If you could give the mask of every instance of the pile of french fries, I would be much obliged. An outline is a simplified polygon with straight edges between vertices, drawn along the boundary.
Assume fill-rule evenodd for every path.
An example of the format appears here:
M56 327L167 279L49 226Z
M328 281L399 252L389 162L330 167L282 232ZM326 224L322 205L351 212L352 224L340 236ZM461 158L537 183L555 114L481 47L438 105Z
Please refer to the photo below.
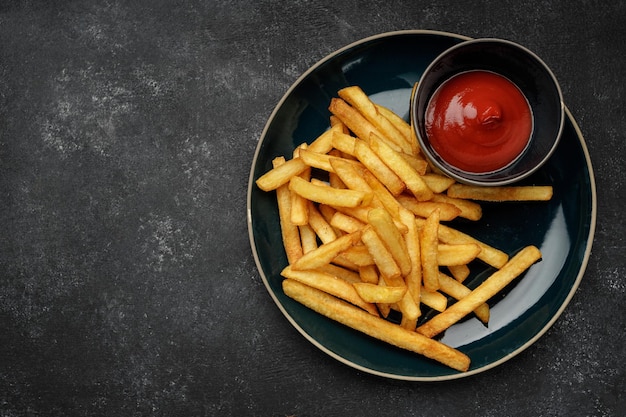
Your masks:
M467 355L433 338L471 313L486 324L489 320L490 311L487 301L541 258L541 252L531 244L512 256L446 224L457 218L479 221L483 215L479 201L545 201L552 197L552 186L476 187L457 183L439 172L423 157L411 126L391 110L375 103L356 85L339 90L330 103L330 128L309 144L303 143L294 150L293 155L275 157L272 169L257 179L256 184L262 191L276 191L282 238L289 265L280 273L284 277L283 288L286 295L325 316L392 345L418 353L460 371L468 371L471 362ZM495 268L495 272L472 291L463 283L474 264L481 262ZM425 308L438 312L427 320L419 320ZM397 318L390 320L392 310Z

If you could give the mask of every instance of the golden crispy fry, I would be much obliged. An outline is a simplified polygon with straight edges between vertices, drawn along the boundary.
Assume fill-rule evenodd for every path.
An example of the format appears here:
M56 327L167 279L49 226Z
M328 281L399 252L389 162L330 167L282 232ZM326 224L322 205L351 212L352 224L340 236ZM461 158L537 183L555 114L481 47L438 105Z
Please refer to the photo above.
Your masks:
M374 135L371 135L369 142L370 148L382 159L384 163L396 173L403 181L408 189L411 191L418 201L426 201L432 199L433 193L428 187L419 174L403 157Z
M429 216L435 209L439 209L440 213L440 221L451 221L460 215L461 211L459 208L451 204L445 203L440 203L432 201L418 201L412 196L404 194L404 195L397 196L397 201L405 208L409 210L416 215L425 218Z
M334 171L345 185L351 190L360 191L372 194L372 189L363 178L355 164L345 159L333 157L329 159Z
M419 236L419 231L415 222L414 216L406 210L401 210L400 214L401 220L407 227L407 232L404 236L405 241L410 260L411 267L410 271L405 277L405 281L409 291L418 308L417 317L421 315L419 308L420 295L422 283L422 273L420 249Z
M339 96L358 111L383 135L391 142L405 152L410 153L412 152L410 145L405 139L401 132L397 129L393 123L385 117L381 115L375 105L363 91L359 86L349 86L338 91Z
M404 238L396 226L391 216L385 209L375 208L368 212L368 223L373 229L382 241L386 248L388 249L399 268L402 276L408 275L411 270L411 262Z
M438 229L439 239L442 243L453 244L476 243L481 247L481 252L477 257L484 262L496 268L501 268L508 260L508 255L500 250L489 245L451 227L440 224ZM416 217L416 221L420 227L423 227L425 220Z
M361 282L361 279L359 273L334 264L327 264L315 270L329 274L341 279L345 281L350 283Z
M317 234L309 224L305 224L307 225L298 226L303 254L312 251L318 247L317 238Z
M397 130L401 132L406 142L412 145L413 153L415 156L419 151L417 145L417 140L413 146L412 135L412 127L401 117L391 110L381 105L376 104L376 108L380 114L387 118L391 122L393 123Z
M401 271L394 259L392 255L386 247L383 242L371 226L367 226L362 230L361 239L367 248L375 262L376 265L380 273L386 278L401 277Z
M418 173L422 176L425 176L428 169L428 162L420 156L418 157L411 154L405 153L403 152L398 154ZM423 180L426 181L426 179Z
M361 140L356 140L354 143L354 154L357 158L392 194L397 196L405 190L405 183L398 177L394 171L390 168L374 153L366 142Z
M362 229L366 224L357 219L353 217L340 212L335 212L332 218L331 217L330 225L345 232L349 233L357 231Z
M283 291L288 296L319 313L329 318L370 336L401 348L416 352L460 371L468 371L471 360L463 353L442 343L422 336L418 333L403 328L366 312L323 292L293 280L288 279L283 282Z
M355 190L347 190L335 189L331 187L327 187L314 184L299 177L295 176L290 179L289 184L289 189L293 192L295 192L303 197L315 202L335 206L355 207L360 205L367 204L373 198L373 194Z
M368 170L362 170L361 173L364 179L370 187L377 201L380 202L380 206L387 210L394 220L398 220L400 216L400 209L402 208L398 201L384 185Z
M365 301L361 298L352 284L327 273L318 271L297 271L288 266L281 273L282 276L288 279L294 280L306 285L347 301L354 305L359 307L371 314L377 316L378 312L374 305Z
M407 291L404 295L401 300L396 303L390 304L390 307L402 313L402 319L401 326L414 331L420 312L419 305L413 298L410 292ZM406 284L402 276L386 276L382 273L379 285L395 287L406 287Z
M340 119L333 115L329 116L329 120L331 128L335 128L342 133L348 134L349 133L349 129L342 123Z
M308 149L300 149L299 156L305 164L313 168L317 168L329 172L333 172L333 169L330 163L331 156L327 154L323 154L312 151Z
M425 221L420 231L419 239L420 241L420 251L422 262L422 278L425 289L432 292L439 289L439 281L438 277L439 271L439 267L437 258L438 250L439 210L434 210Z
M348 134L334 132L332 139L332 143L334 148L345 154L355 156L355 143L358 139Z
M371 255L367 249L364 245L355 245L342 252L339 256L342 260L346 260L359 267L371 265L375 265L374 260Z
M444 311L447 307L447 298L442 294L438 292L431 292L422 287L420 293L420 301L427 306L435 310L440 312Z
M447 276L446 274L440 273L439 277L440 283L440 291L458 300L462 299L472 291L451 277ZM479 320L486 324L488 323L490 315L490 311L489 307L485 302L473 310L475 314L479 319Z
M320 135L307 147L310 151L322 154L327 154L332 148L332 136L334 132L338 132L342 130L342 126L334 126L324 132Z
M419 306L419 302L416 301L408 290L397 304L402 314L401 326L406 329L414 331L417 325L417 321L421 313Z
M294 225L291 220L291 193L288 188L288 184L283 184L276 189L277 203L283 244L286 254L289 263L293 263L303 256L303 253L298 226ZM273 160L273 166L278 167L286 163L284 157L278 157Z
M359 283L354 283L353 285L359 295L364 301L372 303L395 303L401 300L407 290L406 286L395 287L387 286L383 286L375 284L361 282Z
M338 236L338 235L333 228L327 221L324 216L320 213L319 209L323 208L323 206L318 207L309 201L308 213L309 221L309 225L315 232L322 242L323 243L328 243L334 241Z
M434 194L432 201L437 203L448 204L452 205L456 207L460 210L459 216L466 219L475 221L479 220L482 216L482 207L477 203L473 201L455 198L450 197L445 194Z
M432 173L427 173L422 176L423 180L434 193L439 194L445 192L449 187L455 183L455 180L443 175Z
M439 266L451 266L466 265L475 259L481 251L481 249L479 245L475 243L468 243L464 244L458 244L454 245L444 244L439 244L437 257Z
M470 270L468 266L466 265L451 265L447 267L451 274L457 281L462 283L469 275L470 274Z
M290 193L291 197L291 219L292 223L299 226L306 225L308 222L308 201L296 193ZM298 175L303 179L309 181L310 179L311 171L310 167ZM300 152L304 151L304 147L302 146L297 148L294 152L294 158L300 157Z
M269 191L277 189L280 186L289 182L291 178L305 171L309 167L299 158L294 158L280 165L274 167L256 180L256 184L262 191Z
M473 186L461 184L455 184L448 189L448 196L455 198L459 198L475 200L498 202L507 201L548 201L552 198L553 192L552 186L515 186L487 187Z
M362 282L376 284L378 283L380 279L376 265L367 265L365 266L359 267L358 273Z
M344 189L348 188L334 172L329 172L328 175L328 182L330 187L338 189Z
M433 337L445 330L468 314L482 304L486 302L536 262L541 259L541 252L535 246L527 246L513 257L499 270L495 272L480 285L469 294L450 306L448 308L417 328L418 332L428 337Z
M316 269L328 264L342 252L358 242L360 235L359 231L351 234L345 235L338 238L331 242L322 244L318 248L303 255L292 264L291 263L293 270L305 270Z
M353 134L362 139L367 139L372 132L380 135L380 133L376 127L370 122L356 109L351 106L341 98L332 98L329 107L329 111L343 122Z

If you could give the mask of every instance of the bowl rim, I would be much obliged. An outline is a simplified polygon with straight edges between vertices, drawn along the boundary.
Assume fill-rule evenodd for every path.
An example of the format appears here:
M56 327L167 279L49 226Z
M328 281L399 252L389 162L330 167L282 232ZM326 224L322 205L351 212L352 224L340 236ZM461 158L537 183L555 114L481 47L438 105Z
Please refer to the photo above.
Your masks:
M415 85L411 95L409 115L412 127L420 147L425 156L434 166L445 174L462 183L479 186L499 186L510 185L529 177L543 166L555 151L561 138L565 123L565 108L564 99L561 87L554 73L544 60L527 47L507 39L488 37L482 37L463 41L443 51L429 63ZM533 167L519 173L514 173L503 179L496 179L492 177L514 166L523 159L531 145L530 143L518 157L508 165L497 170L484 173L467 172L439 160L429 146L426 138L421 135L417 120L417 102L420 94L424 94L423 87L423 81L440 61L454 51L478 43L485 43L505 45L517 49L531 58L545 71L554 86L558 96L559 110L558 108L559 122L555 137L548 151ZM459 74L461 72L453 74L450 78ZM468 69L460 72L472 71Z

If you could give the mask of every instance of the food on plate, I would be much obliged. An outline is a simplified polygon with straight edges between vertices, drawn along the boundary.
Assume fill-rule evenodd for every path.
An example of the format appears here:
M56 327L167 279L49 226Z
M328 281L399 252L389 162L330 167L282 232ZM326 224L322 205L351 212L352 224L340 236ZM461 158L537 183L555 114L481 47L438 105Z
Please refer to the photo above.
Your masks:
M540 250L529 244L513 256L460 230L456 222L480 222L482 218L482 201L546 201L552 197L552 187L548 185L531 186L479 187L459 184L434 169L422 155L410 125L391 110L371 101L361 88L353 86L341 90L329 103L329 129L310 142L295 147L291 158L276 156L271 169L255 180L260 189L276 193L281 233L288 264L282 271L284 293L289 297L327 317L389 344L418 353L460 371L469 370L470 360L465 354L433 338L471 314L488 326L490 314L489 300L541 258ZM470 282L483 276L486 268L493 272L481 282Z

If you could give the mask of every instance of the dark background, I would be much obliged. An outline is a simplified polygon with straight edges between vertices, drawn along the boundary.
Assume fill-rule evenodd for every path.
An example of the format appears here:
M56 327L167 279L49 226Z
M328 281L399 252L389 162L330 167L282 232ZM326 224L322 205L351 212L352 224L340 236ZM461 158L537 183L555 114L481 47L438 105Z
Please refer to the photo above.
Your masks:
M619 1L340 1L204 1L113 0L61 1L33 0L0 2L0 416L230 416L388 416L426 415L433 416L620 416L626 412L625 342L626 282L624 203L626 196L626 108L626 3ZM280 313L262 283L252 257L246 223L246 189L254 148L274 107L293 82L313 64L335 50L367 36L402 29L433 29L477 37L502 37L528 46L547 62L561 83L566 103L584 134L595 172L598 192L598 216L594 247L580 288L559 320L537 343L501 366L470 378L440 383L414 383L388 380L359 372L327 356L303 338Z

